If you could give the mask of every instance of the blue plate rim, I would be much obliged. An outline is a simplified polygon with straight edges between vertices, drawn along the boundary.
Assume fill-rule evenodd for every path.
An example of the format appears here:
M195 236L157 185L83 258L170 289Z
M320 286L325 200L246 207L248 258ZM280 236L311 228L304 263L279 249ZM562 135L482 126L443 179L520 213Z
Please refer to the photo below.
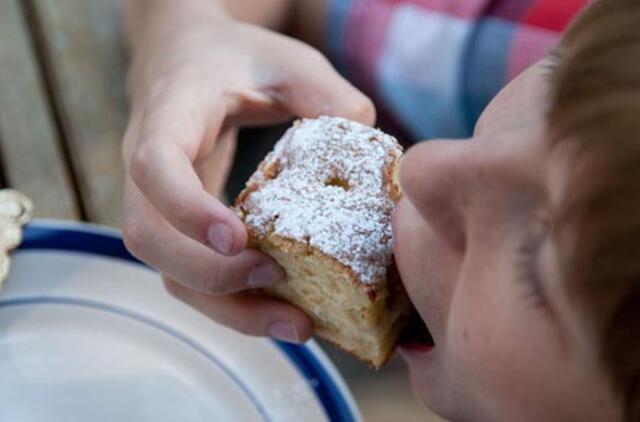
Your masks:
M122 240L121 232L115 229L93 224L52 220L36 220L24 227L23 240L18 250L48 250L65 251L110 257L145 267L149 267L129 253ZM355 422L360 420L349 402L344 396L334 378L308 345L297 345L271 340L293 364L307 382L321 404L327 416L331 421L342 422Z

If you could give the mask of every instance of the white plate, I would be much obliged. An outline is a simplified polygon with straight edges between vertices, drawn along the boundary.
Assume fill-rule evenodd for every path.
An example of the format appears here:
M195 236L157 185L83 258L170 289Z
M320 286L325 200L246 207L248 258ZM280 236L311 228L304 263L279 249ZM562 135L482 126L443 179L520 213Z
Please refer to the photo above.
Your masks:
M360 417L351 395L333 366L314 341L299 347L264 339L247 337L222 327L169 296L164 290L159 276L127 253L117 232L97 227L72 223L37 222L26 228L23 245L13 256L12 272L3 289L0 304L0 421L65 421L154 421L359 421Z

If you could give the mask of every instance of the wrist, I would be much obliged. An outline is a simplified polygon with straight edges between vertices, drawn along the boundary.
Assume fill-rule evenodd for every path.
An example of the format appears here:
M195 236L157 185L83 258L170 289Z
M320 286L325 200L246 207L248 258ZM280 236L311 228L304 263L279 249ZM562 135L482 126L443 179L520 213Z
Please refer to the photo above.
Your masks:
M175 64L190 50L189 45L204 34L210 37L213 30L215 35L224 33L223 27L233 20L224 8L222 0L189 0L178 2L171 0L131 0L127 9L130 43L130 61L129 80L130 96L134 107L140 97L144 97L148 87L153 85L156 80L175 68Z
M168 0L129 0L127 7L127 25L130 47L133 55L152 49L158 45L162 45L168 40L180 33L199 27L212 26L217 22L232 19L226 9L222 0L186 0L182 1Z

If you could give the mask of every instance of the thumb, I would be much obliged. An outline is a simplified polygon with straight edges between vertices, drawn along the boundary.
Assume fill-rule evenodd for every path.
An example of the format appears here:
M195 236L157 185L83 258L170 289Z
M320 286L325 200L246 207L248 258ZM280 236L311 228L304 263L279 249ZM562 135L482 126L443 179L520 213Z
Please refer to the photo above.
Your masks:
M313 118L323 115L342 117L356 121L370 126L375 123L376 115L375 108L372 101L342 77L322 54L312 48L306 46L304 50L296 53L293 61L289 60L288 66L284 71L285 78L279 91L280 99L291 113L301 117Z

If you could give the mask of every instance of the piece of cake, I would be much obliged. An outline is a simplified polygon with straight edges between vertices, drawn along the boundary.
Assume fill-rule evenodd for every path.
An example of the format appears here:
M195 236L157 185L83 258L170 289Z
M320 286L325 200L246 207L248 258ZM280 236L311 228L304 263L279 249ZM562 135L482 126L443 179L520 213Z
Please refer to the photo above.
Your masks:
M246 224L251 244L273 257L286 270L287 280L266 292L299 306L313 318L317 334L377 368L388 360L405 325L412 307L397 276L393 262L392 213L401 193L395 176L403 150L394 138L378 130L342 118L321 117L296 122L261 163L236 201L236 210Z

